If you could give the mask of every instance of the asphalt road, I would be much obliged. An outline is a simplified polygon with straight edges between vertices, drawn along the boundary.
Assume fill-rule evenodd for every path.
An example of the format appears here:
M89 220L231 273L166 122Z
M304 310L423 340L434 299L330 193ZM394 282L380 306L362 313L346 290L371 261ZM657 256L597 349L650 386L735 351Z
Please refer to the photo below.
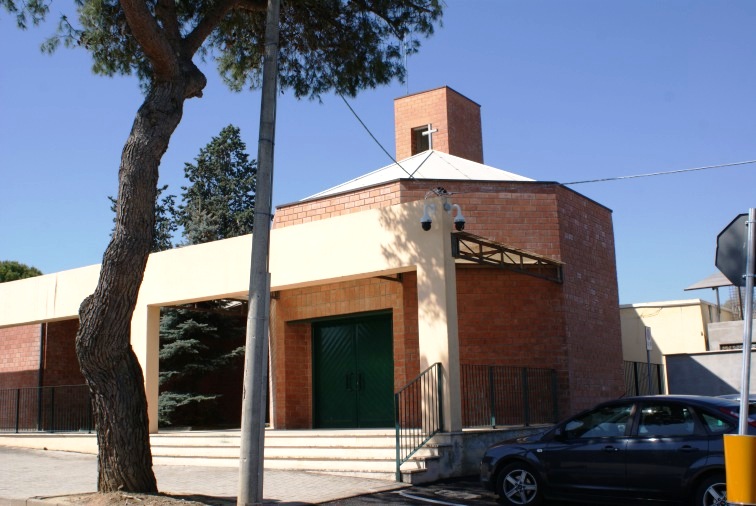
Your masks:
M468 477L450 480L393 491L384 492L325 503L324 504L334 506L361 506L382 504L416 506L423 505L460 506L498 506L497 495L483 488L478 479L477 475ZM575 506L576 503L558 502L547 502L547 506ZM595 504L592 506L614 506L609 504Z

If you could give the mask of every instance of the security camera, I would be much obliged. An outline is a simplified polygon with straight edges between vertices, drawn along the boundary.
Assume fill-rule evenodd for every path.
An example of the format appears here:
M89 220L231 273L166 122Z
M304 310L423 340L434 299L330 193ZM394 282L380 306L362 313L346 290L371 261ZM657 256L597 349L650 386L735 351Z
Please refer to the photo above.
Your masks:
M465 221L463 217L457 216L454 220L454 225L456 230L459 231L463 231L465 226Z
M431 218L429 214L429 210L431 211L435 211L435 205L431 204L426 204L424 207L424 213L420 221L423 230L428 232L431 228L432 222Z
M453 204L452 208L456 208L457 211L454 220L454 226L457 231L463 231L465 226L465 219L461 211L461 207L457 204Z

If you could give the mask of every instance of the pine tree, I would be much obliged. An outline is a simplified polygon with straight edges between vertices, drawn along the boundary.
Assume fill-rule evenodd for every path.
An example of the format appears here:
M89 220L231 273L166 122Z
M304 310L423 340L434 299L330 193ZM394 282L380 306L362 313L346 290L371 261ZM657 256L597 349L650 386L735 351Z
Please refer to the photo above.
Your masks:
M241 405L240 395L225 400L219 392L231 393L240 390L243 380L243 360L246 317L246 302L219 300L193 304L191 308L165 308L161 313L159 421L160 425L203 426L239 426ZM175 211L173 223L182 226L186 244L198 244L252 233L255 199L256 161L250 161L238 127L229 124L201 150L193 163L185 163L185 176L191 184L183 187L182 202ZM222 369L226 381L221 385L211 379Z
M212 301L198 304L193 308L167 309L161 314L160 333L160 375L159 422L162 426L238 426L241 407L239 396L242 384L245 328L246 320L244 313L245 304L228 301ZM224 398L218 391L238 394ZM217 376L219 371L223 371L222 377Z
M178 209L177 221L183 228L183 235L188 244L196 244L248 234L252 232L253 226L256 176L257 170L256 161L250 161L238 127L230 125L221 130L218 136L213 138L208 145L201 149L195 160L195 164L186 163L184 169L186 178L192 185L183 187L182 202Z

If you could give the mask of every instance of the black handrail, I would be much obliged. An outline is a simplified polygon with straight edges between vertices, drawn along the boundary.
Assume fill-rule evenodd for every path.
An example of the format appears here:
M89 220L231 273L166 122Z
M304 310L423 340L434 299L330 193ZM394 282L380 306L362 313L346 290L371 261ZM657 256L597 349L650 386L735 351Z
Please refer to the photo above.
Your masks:
M435 363L395 394L396 459L396 481L402 482L400 466L406 462L436 434L443 428L442 405L442 371L440 363Z
M93 428L90 392L87 385L62 385L64 386L32 387L5 389L0 389L0 432L78 432L83 431L92 432Z

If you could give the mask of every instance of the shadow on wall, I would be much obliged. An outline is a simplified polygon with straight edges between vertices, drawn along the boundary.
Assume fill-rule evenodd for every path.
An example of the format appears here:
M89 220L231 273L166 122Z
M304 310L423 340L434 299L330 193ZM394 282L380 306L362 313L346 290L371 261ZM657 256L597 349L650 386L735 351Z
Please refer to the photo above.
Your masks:
M738 393L740 389L742 362L742 354L739 350L731 353L685 354L666 355L668 388L670 394L689 394L714 396L728 394ZM752 373L750 387L752 391L756 386L756 377ZM752 363L754 358L752 353Z

